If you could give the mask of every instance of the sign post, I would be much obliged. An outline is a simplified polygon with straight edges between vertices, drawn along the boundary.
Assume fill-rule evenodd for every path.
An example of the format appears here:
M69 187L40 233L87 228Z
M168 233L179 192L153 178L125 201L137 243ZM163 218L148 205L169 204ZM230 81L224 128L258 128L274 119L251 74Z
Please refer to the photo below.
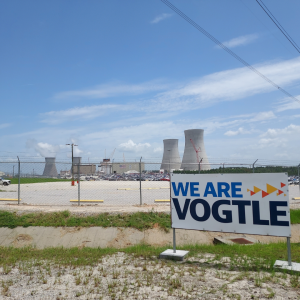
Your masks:
M257 174L172 174L171 191L171 210L172 228L209 231L263 235L287 237L289 267L296 263L291 263L290 252L290 243L291 231L288 186L288 179L286 173L277 173ZM175 235L173 235L173 245L175 245Z

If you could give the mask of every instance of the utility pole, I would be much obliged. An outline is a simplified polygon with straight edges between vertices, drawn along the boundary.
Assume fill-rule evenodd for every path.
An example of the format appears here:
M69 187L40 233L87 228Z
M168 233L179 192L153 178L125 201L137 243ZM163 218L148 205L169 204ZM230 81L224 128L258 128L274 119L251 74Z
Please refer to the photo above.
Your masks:
M73 151L73 147L75 146L79 146L74 144L74 143L70 144L66 144L66 145L70 145L71 146L72 156L72 164L71 169L72 177L72 181L71 185L74 186L75 184L74 180L73 165L73 156L74 158Z

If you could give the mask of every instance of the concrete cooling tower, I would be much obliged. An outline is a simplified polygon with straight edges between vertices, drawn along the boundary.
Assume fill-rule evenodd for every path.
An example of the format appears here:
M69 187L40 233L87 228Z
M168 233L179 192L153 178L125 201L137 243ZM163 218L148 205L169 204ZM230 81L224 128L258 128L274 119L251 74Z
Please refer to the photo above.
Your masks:
M55 162L56 158L54 157L46 157L45 160L45 166L43 174L43 176L50 177L57 177L58 175Z
M186 170L199 170L199 163L201 160L201 170L209 170L210 168L204 145L204 138L203 140L204 130L202 129L192 129L184 131L185 135L185 146L184 153L181 166L181 169Z
M176 169L176 170L180 169L181 160L180 159L178 148L178 139L165 139L164 141L163 139L164 146L164 150L162 162L161 167L161 169L168 170Z

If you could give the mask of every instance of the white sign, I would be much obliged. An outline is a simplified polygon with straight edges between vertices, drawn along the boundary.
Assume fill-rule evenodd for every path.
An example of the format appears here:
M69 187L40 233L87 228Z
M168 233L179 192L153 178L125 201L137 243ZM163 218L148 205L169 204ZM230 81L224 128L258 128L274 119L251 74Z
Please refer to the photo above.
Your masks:
M288 179L286 173L268 173L266 174L172 174L171 179L171 208L172 228L178 228L199 230L267 235L289 237L291 236L288 184Z

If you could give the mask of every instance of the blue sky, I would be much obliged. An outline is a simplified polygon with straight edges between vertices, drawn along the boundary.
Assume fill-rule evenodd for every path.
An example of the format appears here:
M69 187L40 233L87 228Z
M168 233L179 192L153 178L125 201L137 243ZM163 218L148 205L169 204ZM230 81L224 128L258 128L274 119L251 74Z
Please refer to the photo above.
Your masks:
M114 158L122 161L124 155L127 161L141 156L148 160L158 161L162 159L163 139L178 138L181 157L184 149L184 129L201 128L205 130L205 147L210 161L234 161L255 160L300 162L300 104L286 97L225 52L158 0L144 1L139 0L85 1L68 0L36 1L11 0L0 2L0 35L1 39L0 72L0 95L1 99L0 126L0 160L8 160L19 155L22 159L31 160L44 156L56 156L58 160L67 160L70 155L70 147L65 143L76 142L78 146L75 154L82 156L84 160L97 161L109 156L116 147ZM284 37L254 0L189 0L170 0L181 10L202 27L270 79L300 99L300 55ZM300 7L300 1L263 0L264 2L296 42L300 45L298 18Z

